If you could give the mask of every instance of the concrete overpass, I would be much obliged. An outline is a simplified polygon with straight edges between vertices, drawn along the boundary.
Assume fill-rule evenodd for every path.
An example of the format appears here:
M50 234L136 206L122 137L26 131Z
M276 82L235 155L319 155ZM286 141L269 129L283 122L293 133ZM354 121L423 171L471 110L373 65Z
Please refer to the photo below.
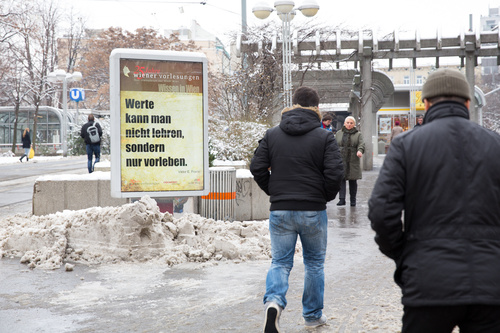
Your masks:
M293 60L299 70L294 72L292 78L295 88L301 85L309 85L316 88L320 93L322 103L350 103L350 111L361 119L360 124L361 131L367 143L363 166L365 170L371 170L373 166L373 146L369 144L374 133L374 115L394 89L386 76L372 70L372 64L374 60L387 59L391 68L394 59L411 59L413 68L417 68L417 59L434 58L438 69L441 57L458 57L462 67L465 67L465 74L471 88L471 96L475 95L475 84L474 69L478 64L478 57L497 57L497 64L500 64L500 32L463 32L454 37L441 37L438 32L434 38L421 39L417 31L414 38L401 40L396 32L389 37L380 40L372 33L359 32L357 38L343 36L339 30L333 39L322 40L318 30L314 39L300 41L295 33L292 38ZM282 46L276 35L272 39L258 42L247 42L241 37L237 39L236 46L237 56L247 53L259 52L265 47L277 52ZM474 99L470 107L471 120L479 124L479 112ZM324 69L323 63L333 64L338 69L310 71L311 65ZM341 62L352 62L355 69L346 71L339 69ZM298 80L301 76L305 80Z

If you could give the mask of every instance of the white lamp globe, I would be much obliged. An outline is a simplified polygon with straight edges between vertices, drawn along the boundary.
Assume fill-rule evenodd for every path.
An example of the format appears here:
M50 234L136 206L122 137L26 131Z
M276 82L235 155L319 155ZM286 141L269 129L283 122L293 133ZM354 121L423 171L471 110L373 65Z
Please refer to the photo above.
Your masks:
M273 10L272 7L268 6L267 4L263 2L258 2L252 9L252 11L255 16L260 19L266 19L270 15Z
M63 81L66 77L66 72L62 69L58 69L54 71L54 72L56 76L59 81Z
M295 5L294 1L288 0L280 0L274 2L274 6L278 12L278 13L282 13L286 14L291 12L293 9Z
M81 81L82 79L82 73L78 71L74 72L73 71L72 77L73 81Z
M320 7L315 0L307 0L303 2L303 3L298 9L301 11L304 16L308 17L312 17L316 15L320 8Z
M55 72L50 72L47 76L48 83L49 82L53 83L57 82L57 77Z

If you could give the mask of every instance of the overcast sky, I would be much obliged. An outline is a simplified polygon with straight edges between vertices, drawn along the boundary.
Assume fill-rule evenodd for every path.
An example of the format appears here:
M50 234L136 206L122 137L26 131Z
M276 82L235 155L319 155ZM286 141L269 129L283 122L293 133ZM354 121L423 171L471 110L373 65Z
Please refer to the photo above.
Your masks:
M500 0L491 0L457 1L452 4L448 1L438 0L419 0L415 1L389 0L316 0L320 7L318 14L312 18L307 18L298 13L291 25L306 24L314 20L314 24L337 26L355 31L362 29L371 29L380 38L397 30L400 39L413 38L417 30L422 38L435 37L439 29L442 37L457 37L462 31L467 32L470 26L470 17L472 13L472 26L474 30L479 30L481 16L487 16L490 8L500 8ZM160 30L190 27L192 20L196 20L203 28L221 39L229 52L228 32L241 31L242 19L242 0L175 1L167 0L60 0L61 5L69 9L73 7L73 13L79 13L86 18L87 26L91 28L107 28L111 26L120 26L127 30L133 31L140 27L152 27ZM257 26L264 22L254 17L252 9L258 2L264 2L273 8L274 0L246 0L247 26ZM460 59L442 59L441 63L458 63ZM277 22L281 22L274 12L265 21L273 20ZM395 66L406 66L406 62L399 61ZM304 1L295 1L296 8ZM199 4L206 1L205 5Z
M480 17L488 15L488 8L500 8L500 0L492 0L458 1L452 4L448 1L432 0L405 1L397 0L360 0L356 1L340 0L318 0L321 9L313 20L318 22L335 26L340 24L355 30L367 28L377 31L377 36L382 36L394 30L409 31L413 34L415 30L419 30L422 37L434 36L437 29L441 29L443 38L458 35L462 29L466 31L469 27L469 14L473 14L473 27L479 27ZM125 0L63 0L62 4L72 8L87 18L88 27L105 28L112 26L120 26L130 31L143 26L161 29L175 29L181 26L189 27L191 20L196 20L202 27L216 35L223 35L225 31L241 30L241 0L206 0L205 6L198 1L144 0L137 1ZM263 23L252 15L252 8L257 3L262 1L246 0L248 26ZM309 20L299 13L293 23L305 23ZM279 20L274 12L267 20ZM274 1L264 1L272 6ZM303 1L295 1L297 7Z

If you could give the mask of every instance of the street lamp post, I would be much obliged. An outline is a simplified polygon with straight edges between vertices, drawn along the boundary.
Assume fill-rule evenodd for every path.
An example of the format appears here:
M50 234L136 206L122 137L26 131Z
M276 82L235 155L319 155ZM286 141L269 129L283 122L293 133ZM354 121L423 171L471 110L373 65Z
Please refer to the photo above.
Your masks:
M83 78L81 72L67 73L63 69L59 69L49 73L47 77L48 82L55 83L62 82L63 86L63 117L61 133L61 138L63 154L64 157L67 157L67 93L67 86L68 82L79 81Z
M283 47L282 51L283 55L283 78L284 106L288 108L292 106L292 54L290 21L295 17L295 5L294 1L284 0L274 1L274 7L277 12L277 14L282 21L282 35ZM309 17L315 16L319 9L319 5L313 0L307 0L300 6L298 8L304 16ZM260 2L253 7L252 11L257 18L262 19L269 17L273 9L263 2Z

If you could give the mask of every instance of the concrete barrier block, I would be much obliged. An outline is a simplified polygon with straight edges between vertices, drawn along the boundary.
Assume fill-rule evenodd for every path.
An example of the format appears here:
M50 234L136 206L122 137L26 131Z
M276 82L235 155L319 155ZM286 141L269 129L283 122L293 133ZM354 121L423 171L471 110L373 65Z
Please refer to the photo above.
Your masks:
M269 197L257 184L253 179L252 182L252 220L264 220L269 218L270 204Z
M106 160L104 160L97 163L95 163L94 168L94 172L97 171L109 172L110 170L111 165L110 161Z
M72 210L77 210L89 208L98 206L98 179L93 179L91 180L72 180L64 181L65 185L65 196L66 202L65 209Z
M58 181L40 181L36 180L34 186L33 196L32 203L32 214L39 216L51 214L60 211L62 212L65 208L65 197L64 182Z
M103 207L110 206L120 206L130 201L126 198L112 198L110 191L110 172L94 172L90 174L80 174L76 175L68 174L42 176L36 180L33 195L33 215L45 215L63 211L64 210L79 210L99 206Z
M252 219L252 187L253 177L239 177L237 172L236 185L236 197L235 216L235 220L240 221L247 221Z
M98 182L97 192L98 194L98 206L102 207L111 206L113 207L120 206L129 202L128 198L114 198L111 196L110 179L99 179Z
M252 175L248 169L243 169L241 170L237 170L236 177L236 186L237 184L236 195L235 220L243 221L254 220L261 220L268 219L270 206L269 197L260 188L254 180Z

